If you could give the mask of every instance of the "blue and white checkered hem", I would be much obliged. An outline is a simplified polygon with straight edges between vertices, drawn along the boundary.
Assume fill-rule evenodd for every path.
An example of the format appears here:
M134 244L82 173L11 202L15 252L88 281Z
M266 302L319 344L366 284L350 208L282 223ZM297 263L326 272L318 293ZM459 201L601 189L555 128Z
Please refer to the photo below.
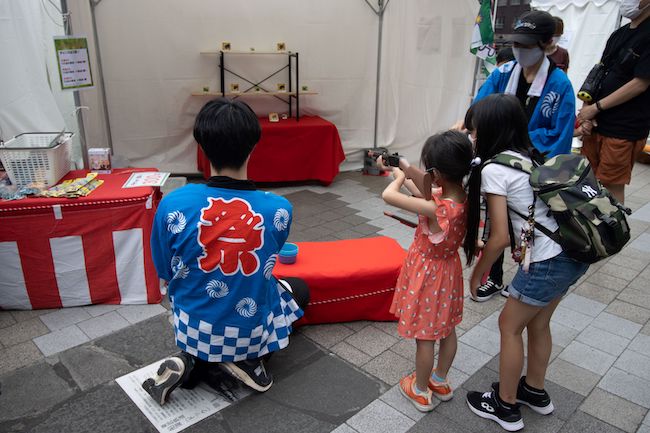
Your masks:
M180 349L203 360L210 362L233 362L261 357L269 353L283 349L289 344L289 335L292 329L290 324L302 317L303 312L289 293L279 286L281 313L276 315L272 310L267 316L265 323L251 329L227 326L216 329L217 325L193 318L187 313L179 308L173 308L176 343Z

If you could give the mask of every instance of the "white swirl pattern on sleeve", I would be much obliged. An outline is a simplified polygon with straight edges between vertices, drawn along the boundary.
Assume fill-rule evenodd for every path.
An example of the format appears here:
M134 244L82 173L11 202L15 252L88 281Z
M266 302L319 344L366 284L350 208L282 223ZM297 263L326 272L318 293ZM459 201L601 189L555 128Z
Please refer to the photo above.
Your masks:
M170 212L167 216L166 220L167 224L167 230L172 233L175 234L181 233L185 228L187 223L186 218L183 213L177 210L177 211Z
M289 221L289 213L285 208L281 208L276 211L273 221L273 226L279 231L283 231L287 229Z

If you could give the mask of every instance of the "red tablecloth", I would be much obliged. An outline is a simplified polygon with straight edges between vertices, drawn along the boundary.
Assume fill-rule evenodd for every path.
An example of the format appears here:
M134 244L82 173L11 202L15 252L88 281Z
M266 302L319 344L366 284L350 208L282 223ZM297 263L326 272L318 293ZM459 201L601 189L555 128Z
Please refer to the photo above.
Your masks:
M326 185L330 184L338 173L340 164L345 158L338 132L335 125L317 116L302 116L298 122L293 118L270 123L268 118L260 118L262 133L261 139L252 153L248 168L248 178L257 182L275 182L317 180ZM206 179L210 176L210 164L199 145L197 157L198 167Z
M104 183L88 196L76 199L56 198L30 198L13 201L0 200L0 308L32 309L51 308L101 303L118 304L136 304L161 302L159 283L151 257L150 236L153 217L161 195L158 188L145 187L121 189L133 171L158 171L154 169L117 169L111 174L98 174ZM87 171L71 171L64 179L86 176Z
M394 287L406 255L404 249L393 239L386 237L375 237L327 242L296 242L300 249L295 264L283 264L277 261L273 273L278 278L293 276L304 279L310 287L310 301L303 318L297 324L314 324L344 322L360 320L387 321L398 320L389 311L394 292Z

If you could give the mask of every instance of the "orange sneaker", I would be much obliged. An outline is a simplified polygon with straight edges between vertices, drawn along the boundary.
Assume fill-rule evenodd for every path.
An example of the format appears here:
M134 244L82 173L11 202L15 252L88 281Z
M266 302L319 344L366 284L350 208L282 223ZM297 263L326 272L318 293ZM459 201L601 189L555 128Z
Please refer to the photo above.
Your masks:
M414 389L416 385L415 373L406 376L400 380L400 392L420 411L425 412L432 411L434 407L432 400L432 392L428 389L426 395L417 394Z
M450 400L453 396L453 391L447 379L443 382L434 381L430 376L428 384L428 387L432 394L442 401L446 401Z

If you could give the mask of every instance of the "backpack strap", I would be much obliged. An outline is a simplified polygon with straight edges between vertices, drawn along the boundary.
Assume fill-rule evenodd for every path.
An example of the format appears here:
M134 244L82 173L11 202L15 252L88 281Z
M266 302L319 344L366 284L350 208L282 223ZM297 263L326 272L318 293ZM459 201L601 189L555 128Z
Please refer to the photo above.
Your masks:
M491 163L494 163L508 167L524 172L530 175L534 167L535 167L533 163L519 156L502 153L499 153L492 158L486 161L483 165L483 167Z
M535 166L532 162L515 155L500 153L485 162L484 166L490 163L494 163L506 166L521 171L530 175ZM560 244L559 236L554 232L553 232L536 221L535 220L534 226L553 241ZM508 206L507 208L525 221L529 221L529 217ZM533 205L534 207L538 196L535 191L533 191L534 198Z
M545 235L555 242L560 244L559 237L556 232L552 232L547 228L536 221L535 221L533 225ZM525 221L528 221L528 217L514 209L509 206L507 208Z

